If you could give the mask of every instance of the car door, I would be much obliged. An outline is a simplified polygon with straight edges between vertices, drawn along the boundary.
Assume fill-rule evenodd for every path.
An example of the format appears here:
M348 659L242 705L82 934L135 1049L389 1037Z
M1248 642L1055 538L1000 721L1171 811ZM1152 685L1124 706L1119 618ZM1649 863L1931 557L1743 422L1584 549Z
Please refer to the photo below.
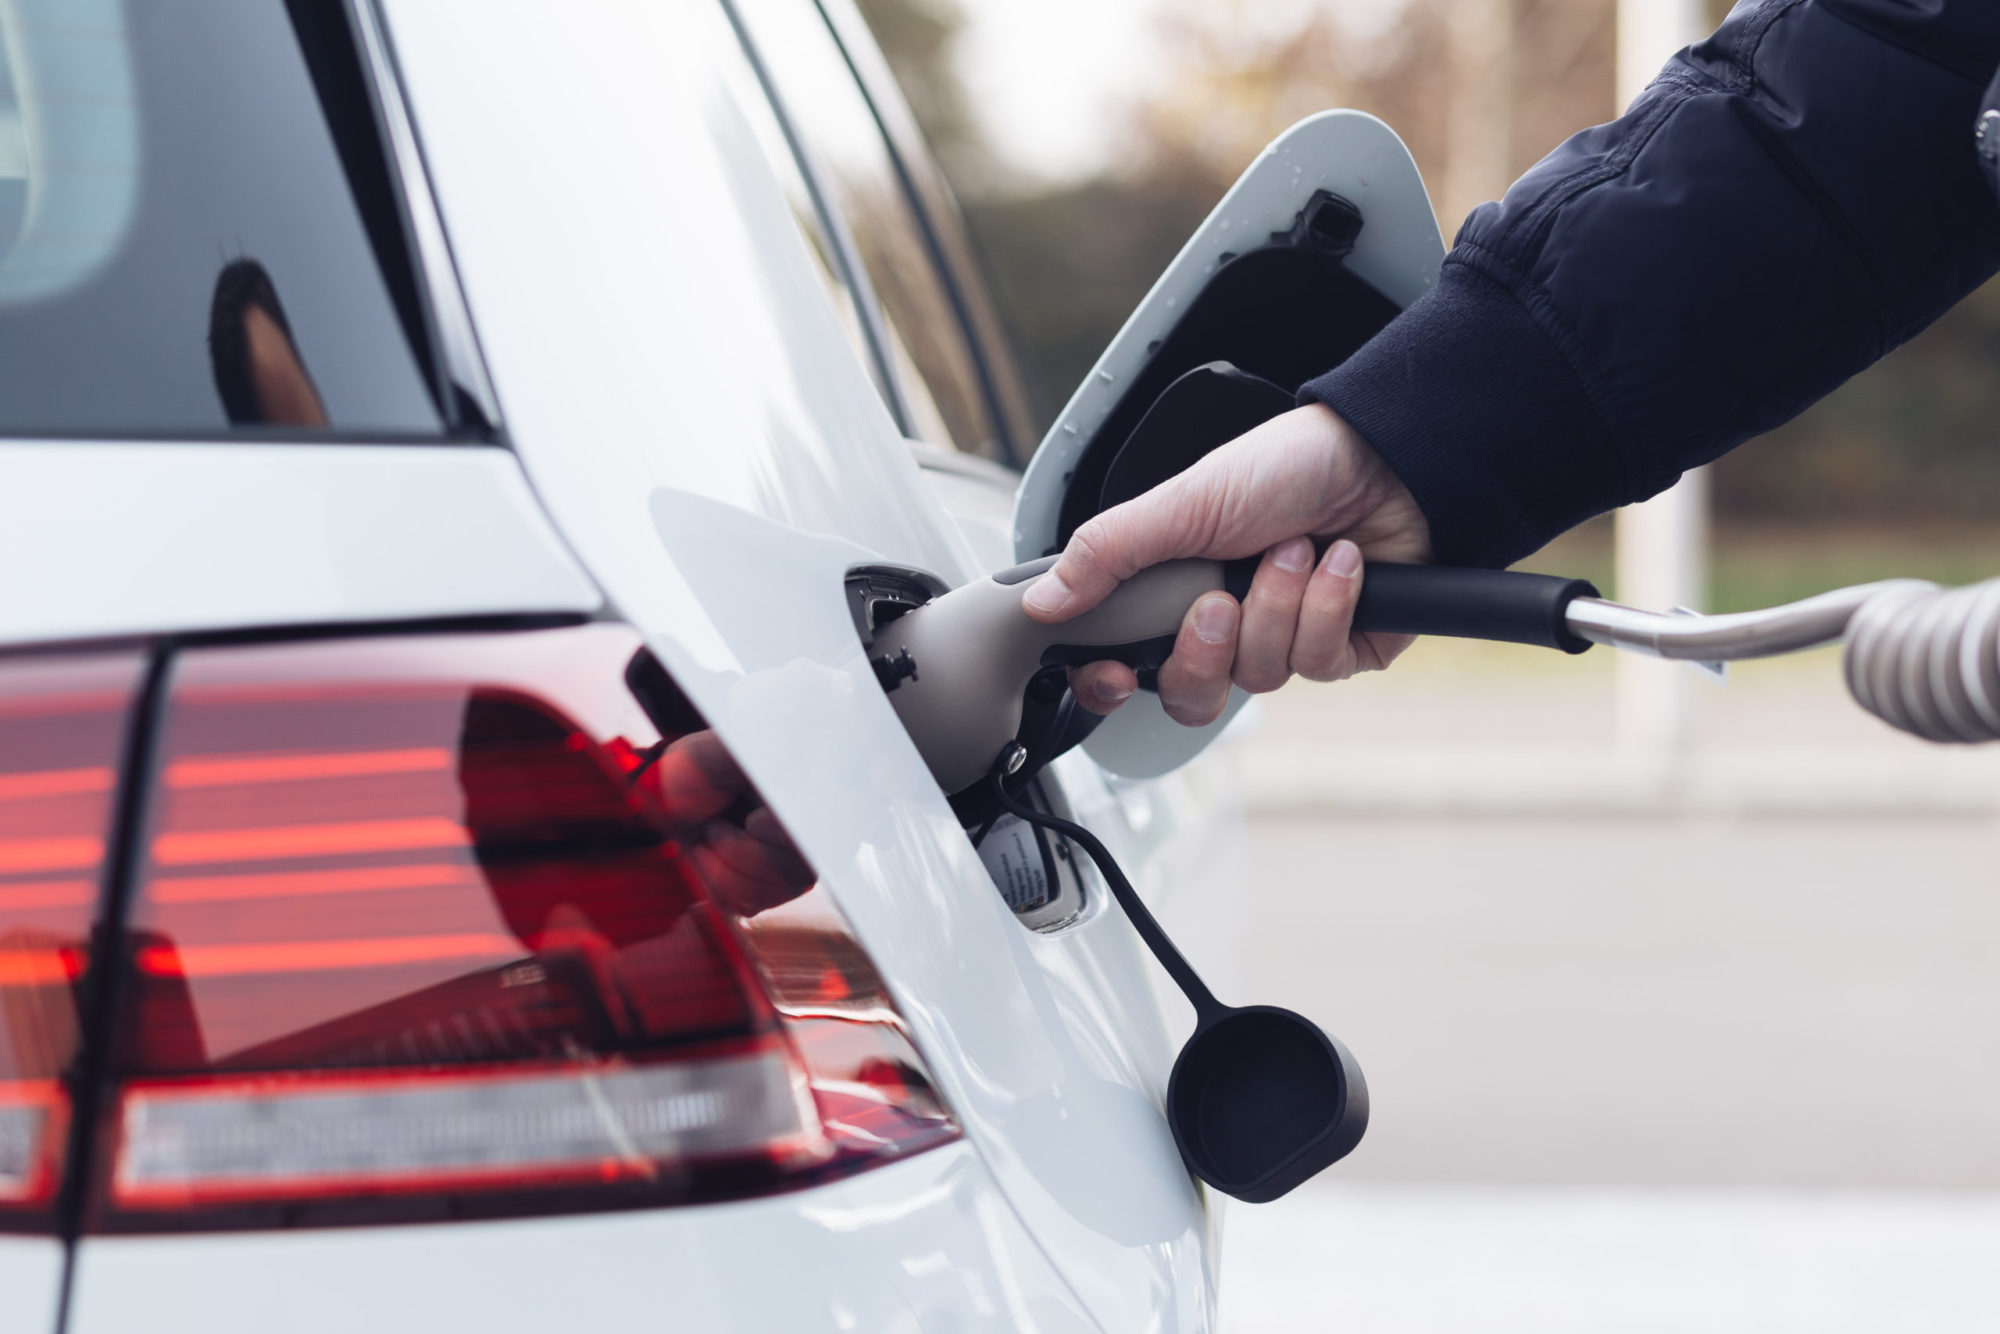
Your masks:
M915 184L932 174L921 143L896 144L887 130L902 109L894 86L867 86L859 79L854 32L842 38L814 0L736 0L730 5L790 143L790 156L814 200L813 217L801 219L841 264L856 314L850 339L872 365L886 402L924 475L926 485L990 569L1011 563L1011 509L1027 444L1024 407L1007 350L994 335L976 274L965 260L956 209L941 188L924 195Z
M739 760L814 865L884 976L949 1101L1014 1212L1103 1329L1207 1329L1215 1311L1210 1210L1181 1165L1158 1107L1172 1056L1135 934L1098 893L1056 931L1039 931L1013 911L899 724L868 665L846 592L853 574L887 569L947 584L983 576L989 568L933 498L864 357L858 354L756 123L772 110L723 6L570 5L558 23L531 0L390 0L383 6L510 439L549 513L620 616L634 624ZM1116 802L1096 767L1082 756L1062 762L1063 786Z
M1103 1328L1202 1329L1213 1309L1206 1216L1157 1110L1171 1053L1158 1016L1132 1004L1148 987L1136 938L1100 898L1060 933L1037 933L1015 916L899 725L865 660L843 585L854 571L893 568L956 584L987 570L938 506L847 331L754 122L771 113L721 5L570 5L559 24L528 0L391 1L383 6L469 304L513 445L550 515L621 617L634 624L745 767L820 874L889 984L946 1097L1016 1214Z

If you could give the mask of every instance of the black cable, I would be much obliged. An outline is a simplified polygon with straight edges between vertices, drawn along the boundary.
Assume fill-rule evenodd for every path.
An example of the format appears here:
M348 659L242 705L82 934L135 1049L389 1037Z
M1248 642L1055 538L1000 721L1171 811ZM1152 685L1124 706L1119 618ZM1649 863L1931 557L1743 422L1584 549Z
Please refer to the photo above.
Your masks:
M1005 780L1015 744L1011 743L996 760L989 773L989 782L1000 805L1018 818L1040 828L1055 831L1083 849L1097 867L1143 942L1203 1017L1223 1008L1150 913L1107 848L1089 831L1074 822L1024 806L1006 791Z

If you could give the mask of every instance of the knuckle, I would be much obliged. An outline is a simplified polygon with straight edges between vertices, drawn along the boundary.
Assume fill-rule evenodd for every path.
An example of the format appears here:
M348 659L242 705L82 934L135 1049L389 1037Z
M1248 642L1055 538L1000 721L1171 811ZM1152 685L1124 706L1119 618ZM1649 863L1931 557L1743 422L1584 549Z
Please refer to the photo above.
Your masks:
M1227 697L1225 693L1221 700L1211 702L1206 700L1166 702L1163 697L1163 706L1170 719L1182 725L1192 727L1205 726L1219 717Z
M1337 651L1321 651L1309 650L1294 654L1290 665L1293 672L1307 680L1323 683L1341 680L1352 670L1341 661L1347 655Z
M1061 563L1084 575L1091 575L1106 569L1103 548L1104 539L1098 519L1092 519L1074 531L1062 554Z
M1065 556L1075 555L1084 571L1118 580L1127 578L1137 571L1129 557L1130 542L1123 519L1116 511L1108 511L1090 519L1076 530L1066 548Z
M1236 685L1253 694L1268 693L1278 689L1286 683L1290 674L1287 670L1262 664L1239 665L1233 678Z

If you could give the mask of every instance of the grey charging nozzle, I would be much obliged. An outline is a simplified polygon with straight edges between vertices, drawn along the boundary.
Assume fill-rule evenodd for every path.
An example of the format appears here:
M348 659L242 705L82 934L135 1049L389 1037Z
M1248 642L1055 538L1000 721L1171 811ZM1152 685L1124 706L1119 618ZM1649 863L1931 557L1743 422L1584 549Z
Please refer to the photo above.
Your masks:
M875 635L876 664L891 702L943 790L954 795L980 782L1001 747L1017 738L1027 684L1042 670L1109 658L1152 669L1165 659L1188 608L1204 593L1227 587L1225 565L1212 560L1179 560L1151 567L1118 587L1102 604L1081 616L1050 626L1029 618L1021 603L1025 584L1053 563L1052 557L964 585L883 625ZM890 685L881 661L899 662L906 654L913 668Z
M874 668L893 705L941 787L953 796L980 782L1000 748L1019 737L1025 691L1039 672L1112 658L1144 671L1165 662L1187 610L1204 594L1222 589L1241 599L1248 590L1257 561L1174 560L1150 567L1124 582L1093 610L1053 626L1034 621L1021 605L1025 585L1055 562L1052 556L964 585L889 622L876 632ZM1511 571L1371 563L1365 569L1354 629L1510 641L1578 652L1591 646L1566 625L1569 603L1597 592L1585 581Z

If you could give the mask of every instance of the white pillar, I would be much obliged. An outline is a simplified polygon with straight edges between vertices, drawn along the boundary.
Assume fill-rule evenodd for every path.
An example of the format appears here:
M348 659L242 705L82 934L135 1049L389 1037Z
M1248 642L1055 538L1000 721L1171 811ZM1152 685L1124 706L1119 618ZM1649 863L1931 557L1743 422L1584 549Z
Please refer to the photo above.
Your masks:
M1649 84L1675 52L1707 35L1710 28L1704 0L1618 0L1616 19L1616 96L1620 112Z
M1652 611L1684 606L1702 609L1705 597L1708 532L1708 492L1706 471L1689 472L1678 485L1649 501L1620 510L1616 516L1616 599ZM1624 652L1617 659L1616 730L1620 749L1666 764L1686 748L1691 727L1693 672L1684 666ZM1709 28L1703 0L1619 0L1617 12L1617 96L1620 109L1627 108L1674 52L1705 35Z

